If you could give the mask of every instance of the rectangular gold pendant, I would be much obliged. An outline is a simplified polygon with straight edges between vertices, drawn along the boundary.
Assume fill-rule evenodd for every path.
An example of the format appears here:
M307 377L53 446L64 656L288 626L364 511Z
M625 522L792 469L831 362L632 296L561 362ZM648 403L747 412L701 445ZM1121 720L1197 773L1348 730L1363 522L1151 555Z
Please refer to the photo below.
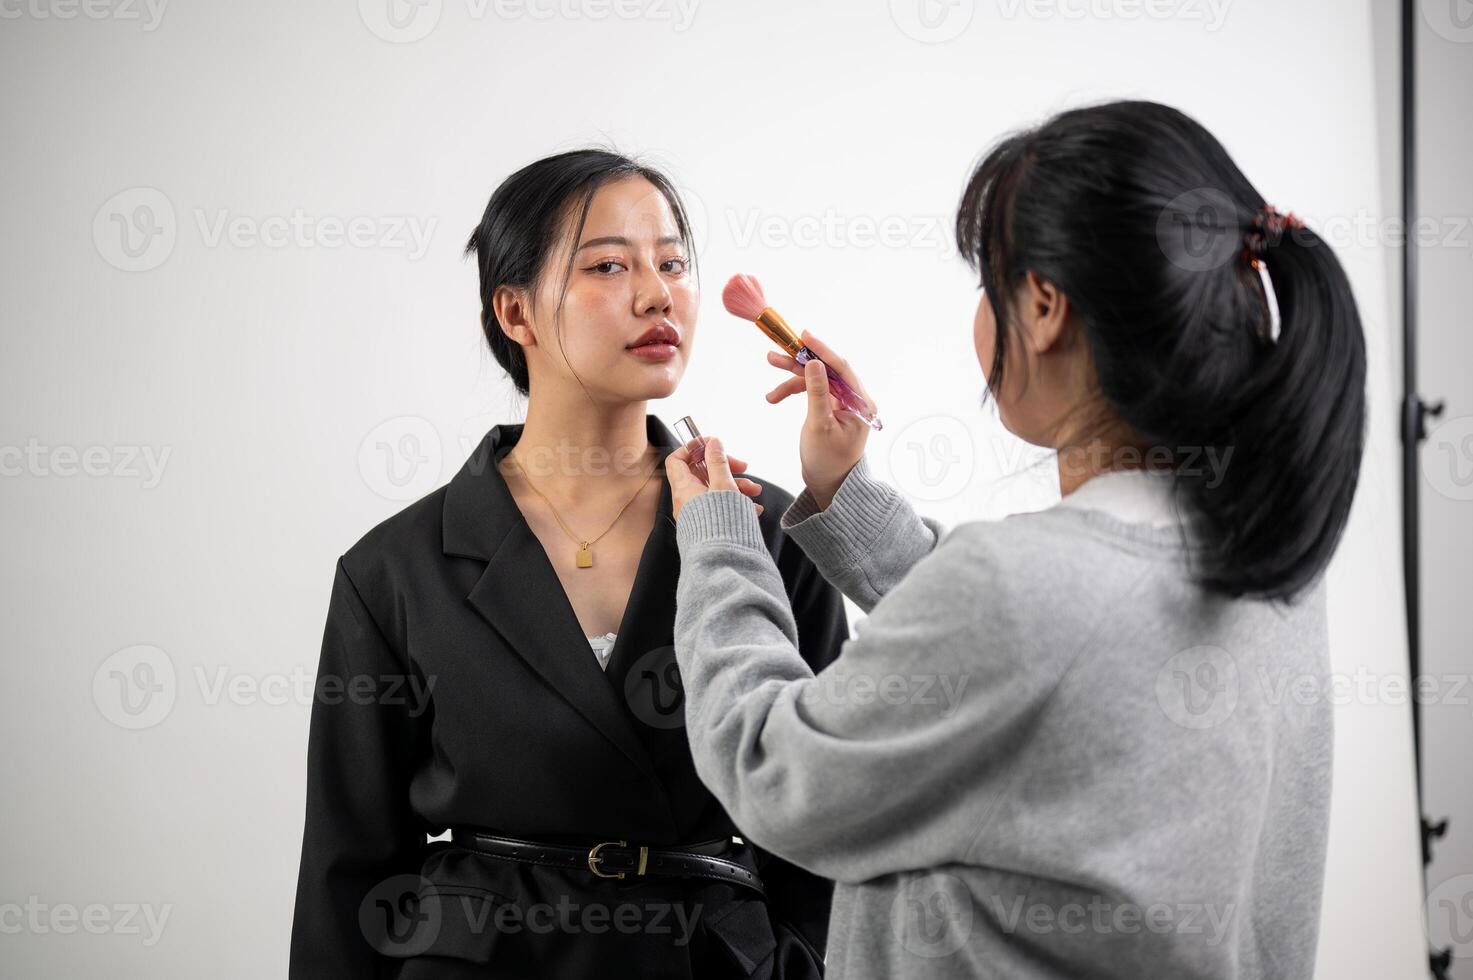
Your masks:
M583 547L578 550L576 556L576 567L581 568L588 568L593 566L593 558L591 549L587 547Z

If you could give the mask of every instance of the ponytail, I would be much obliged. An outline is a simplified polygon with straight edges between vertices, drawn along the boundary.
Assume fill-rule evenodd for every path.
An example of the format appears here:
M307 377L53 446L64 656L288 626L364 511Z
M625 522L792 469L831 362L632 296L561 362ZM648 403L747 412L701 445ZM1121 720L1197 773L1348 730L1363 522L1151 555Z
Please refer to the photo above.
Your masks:
M1243 380L1240 397L1224 409L1228 442L1235 454L1217 477L1178 476L1178 481L1208 523L1214 547L1203 555L1202 580L1208 588L1230 595L1249 594L1289 599L1306 587L1329 562L1347 522L1364 448L1366 360L1363 332L1346 274L1328 245L1307 227L1298 227L1267 246L1262 255L1282 319L1277 339L1268 342ZM1274 299L1255 292L1266 311Z

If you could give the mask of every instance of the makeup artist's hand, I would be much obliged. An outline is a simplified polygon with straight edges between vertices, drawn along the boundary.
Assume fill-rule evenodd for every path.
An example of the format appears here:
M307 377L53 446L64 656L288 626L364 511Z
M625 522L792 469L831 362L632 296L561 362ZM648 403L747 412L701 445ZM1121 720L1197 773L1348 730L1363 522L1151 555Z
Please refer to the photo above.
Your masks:
M863 456L870 428L864 421L842 407L830 393L827 373L821 361L829 365L878 412L878 407L847 361L806 330L801 335L803 342L818 358L802 365L786 354L769 351L768 362L795 375L767 394L767 400L775 404L792 394L807 390L808 412L800 437L801 472L804 482L820 508L826 509L845 478Z
M678 521L680 511L685 503L699 495L714 490L736 490L749 497L759 496L762 491L761 485L749 479L735 477L747 469L747 462L725 453L717 437L705 436L705 463L709 486L693 471L689 461L693 441L676 450L666 457L666 474L671 486L673 517ZM759 515L764 511L763 504L757 503L756 508Z

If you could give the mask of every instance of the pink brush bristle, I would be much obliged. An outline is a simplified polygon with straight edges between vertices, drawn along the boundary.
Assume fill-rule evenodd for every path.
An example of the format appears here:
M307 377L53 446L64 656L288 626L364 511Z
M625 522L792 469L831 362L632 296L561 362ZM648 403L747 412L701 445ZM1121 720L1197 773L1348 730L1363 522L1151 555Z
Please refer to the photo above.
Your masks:
M753 275L737 274L729 280L723 291L723 302L727 310L735 316L751 321L756 321L768 305L760 285Z

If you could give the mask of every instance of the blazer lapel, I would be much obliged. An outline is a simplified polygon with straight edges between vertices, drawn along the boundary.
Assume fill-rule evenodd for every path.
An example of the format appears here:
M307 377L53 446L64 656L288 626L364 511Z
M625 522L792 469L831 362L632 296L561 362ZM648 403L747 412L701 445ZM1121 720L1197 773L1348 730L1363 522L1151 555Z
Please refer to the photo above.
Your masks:
M636 729L623 696L623 671L614 674L615 662L627 659L630 646L643 618L657 613L654 604L667 602L672 608L663 612L673 622L673 576L679 576L669 484L664 479L655 526L644 547L606 676L597 663L561 583L541 543L524 518L496 465L521 438L523 423L493 426L447 486L443 516L443 549L446 554L485 560L488 564L466 598L472 607L504 638L508 646L648 776L657 777L652 760ZM668 453L681 443L654 415L646 416L649 439Z

